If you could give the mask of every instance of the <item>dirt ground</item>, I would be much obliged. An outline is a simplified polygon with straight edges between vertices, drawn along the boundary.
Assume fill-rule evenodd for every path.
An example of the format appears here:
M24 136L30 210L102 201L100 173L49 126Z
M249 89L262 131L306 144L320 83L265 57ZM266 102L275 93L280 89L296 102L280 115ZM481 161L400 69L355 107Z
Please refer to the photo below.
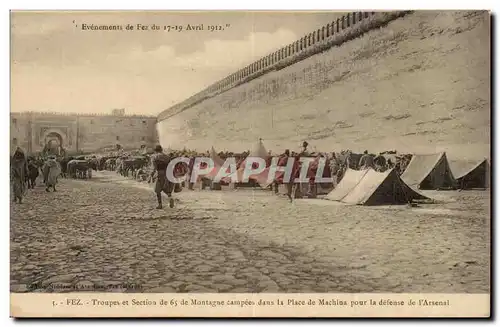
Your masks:
M120 285L141 285L140 292L417 292L440 293L489 293L490 239L489 191L431 192L425 193L442 203L411 208L402 206L369 207L347 206L321 199L306 199L290 204L287 199L262 190L184 190L176 195L176 208L155 210L155 198L150 185L126 179L112 172L95 173L91 181L62 180L57 193L46 193L42 187L30 190L24 204L11 206L11 292L46 292L87 287L98 287L129 292L134 290Z
M279 246L290 246L298 248L307 255L329 263L347 276L361 280L367 284L359 287L359 291L380 292L425 292L462 293L489 292L490 238L490 191L430 191L422 192L441 203L412 208L405 206L392 206L374 207L348 206L320 199L303 199L291 204L284 197L278 198L265 191L239 190L218 195L206 191L214 202L218 201L229 212L213 222L221 228L227 228L265 242L270 241ZM204 201L194 193L185 193L186 203L193 201L200 202Z

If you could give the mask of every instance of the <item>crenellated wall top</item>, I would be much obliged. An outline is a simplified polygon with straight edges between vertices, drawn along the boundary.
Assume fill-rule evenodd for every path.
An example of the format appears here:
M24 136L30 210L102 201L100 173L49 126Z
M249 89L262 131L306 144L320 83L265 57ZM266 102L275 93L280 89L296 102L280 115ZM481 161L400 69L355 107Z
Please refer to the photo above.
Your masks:
M158 117L158 121L163 120L180 112L204 100L215 96L241 84L247 82L273 70L280 69L293 64L333 46L339 45L372 29L381 27L385 23L409 13L411 11L394 11L390 12L350 12L341 17L336 19L332 19L332 22L315 30L292 43L280 48L222 79L216 82L208 87L185 100L163 111Z
M11 112L11 117L12 115L19 116L57 116L72 117L70 116L79 117L108 117L113 118L111 117L122 118L136 118L153 119L157 120L157 117L153 115L126 114L122 115L117 115L110 113L80 113L62 112L58 112L44 111L46 112L38 111L28 111L24 112Z

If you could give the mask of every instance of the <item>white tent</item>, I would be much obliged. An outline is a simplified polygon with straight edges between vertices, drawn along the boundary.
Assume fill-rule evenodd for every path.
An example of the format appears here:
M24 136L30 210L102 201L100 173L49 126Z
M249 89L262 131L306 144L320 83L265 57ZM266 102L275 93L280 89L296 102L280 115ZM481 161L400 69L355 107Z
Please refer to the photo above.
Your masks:
M344 176L336 188L329 193L326 198L329 200L337 201L348 204L369 205L405 204L417 200L423 200L428 198L414 190L410 187L400 178L395 170L391 169L384 172L378 172L372 169L357 171L358 170L347 169Z

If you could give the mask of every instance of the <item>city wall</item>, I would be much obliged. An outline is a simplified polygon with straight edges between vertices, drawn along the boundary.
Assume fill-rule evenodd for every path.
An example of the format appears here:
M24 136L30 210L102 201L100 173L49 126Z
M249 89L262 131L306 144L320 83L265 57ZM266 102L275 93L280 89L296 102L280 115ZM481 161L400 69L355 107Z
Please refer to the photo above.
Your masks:
M489 156L490 123L490 17L488 12L466 11L418 11L414 12L351 13L240 70L181 103L159 114L157 129L163 147L205 149L213 146L218 150L240 151L249 148L261 137L270 149L280 153L285 148L296 149L304 139L319 150L330 151L348 148L357 151L367 148L373 151L393 150L425 153L445 150L456 156L466 154L472 157Z
M151 146L158 140L155 127L157 118L152 116L99 114L82 114L39 112L24 112L20 113L12 112L10 126L11 152L18 146L30 153L42 151L45 145L49 139L57 140L65 150L71 153L88 153L115 146L119 144L126 148L133 148L138 149L142 145Z

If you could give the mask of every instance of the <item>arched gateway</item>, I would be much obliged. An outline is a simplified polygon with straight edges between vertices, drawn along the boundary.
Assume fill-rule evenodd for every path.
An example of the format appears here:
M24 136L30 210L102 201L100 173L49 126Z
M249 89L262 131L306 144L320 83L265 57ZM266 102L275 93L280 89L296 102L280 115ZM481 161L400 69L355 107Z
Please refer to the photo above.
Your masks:
M64 150L64 146L67 138L64 132L54 129L49 129L44 132L42 137L43 147L44 145L43 151L49 154L58 155L63 155Z

